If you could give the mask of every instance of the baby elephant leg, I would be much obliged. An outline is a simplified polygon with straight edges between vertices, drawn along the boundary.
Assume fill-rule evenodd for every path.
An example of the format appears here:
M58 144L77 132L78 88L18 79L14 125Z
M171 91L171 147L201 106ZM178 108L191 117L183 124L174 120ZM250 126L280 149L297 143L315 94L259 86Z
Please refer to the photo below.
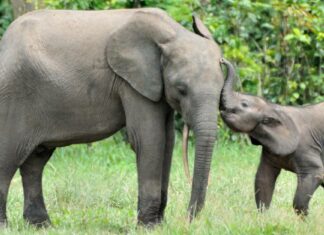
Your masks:
M298 183L297 188L294 199L293 206L295 210L298 215L307 215L308 213L308 205L311 198L316 189L318 188L321 183L321 180L314 174L299 174L298 177Z
M260 162L257 172L255 180L255 197L256 203L258 210L262 211L269 208L271 202L274 189L276 180L280 172L280 169L273 166L269 163L264 155L263 155Z

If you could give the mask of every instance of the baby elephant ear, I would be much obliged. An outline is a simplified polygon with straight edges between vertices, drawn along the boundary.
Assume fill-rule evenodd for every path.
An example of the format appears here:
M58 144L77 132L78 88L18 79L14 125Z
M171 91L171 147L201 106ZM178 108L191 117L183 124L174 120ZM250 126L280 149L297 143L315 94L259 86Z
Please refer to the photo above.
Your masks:
M262 120L255 129L250 135L251 139L254 139L254 144L261 144L265 149L273 154L277 155L282 156L288 155L296 151L297 147L299 143L300 136L297 128L292 118L288 116L285 112L278 110L273 110L270 115Z
M193 28L195 33L199 35L208 39L213 40L213 38L211 34L207 28L203 23L197 16L194 15L192 16L193 20Z

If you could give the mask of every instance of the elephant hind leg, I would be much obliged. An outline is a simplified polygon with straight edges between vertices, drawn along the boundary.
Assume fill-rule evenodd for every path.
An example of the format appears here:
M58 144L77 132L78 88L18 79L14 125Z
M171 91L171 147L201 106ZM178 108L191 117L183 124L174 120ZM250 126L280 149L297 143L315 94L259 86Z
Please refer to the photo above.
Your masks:
M307 215L308 213L308 208L309 202L313 194L318 187L321 183L319 179L315 176L312 174L305 174L303 175L298 175L298 182L296 191L293 204L295 211L298 215Z
M6 208L8 192L11 181L21 162L28 154L28 149L19 147L24 145L17 145L18 141L13 144L8 143L12 141L6 140L0 140L0 143L2 143L0 151L0 226L5 226L7 221L6 212Z
M24 209L23 216L25 220L29 223L34 225L38 227L42 227L50 225L50 221L45 205L43 197L42 188L42 176L44 167L54 151L54 148L50 149L42 146L38 146L30 155L20 167L20 171L22 178L23 187L24 193Z
M0 167L0 227L5 226L7 222L6 209L8 191L9 189L10 183L14 175L18 168L18 165L13 162L10 161L8 162L2 159L1 158Z

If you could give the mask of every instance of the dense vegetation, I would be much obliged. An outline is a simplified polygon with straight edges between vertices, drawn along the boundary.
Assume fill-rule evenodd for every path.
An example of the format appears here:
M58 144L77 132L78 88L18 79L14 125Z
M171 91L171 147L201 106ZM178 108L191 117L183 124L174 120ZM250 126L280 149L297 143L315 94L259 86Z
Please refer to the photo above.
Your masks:
M13 18L12 14L12 10L11 5L10 5L8 0L2 0L0 4L0 37L3 35L6 29L9 25Z

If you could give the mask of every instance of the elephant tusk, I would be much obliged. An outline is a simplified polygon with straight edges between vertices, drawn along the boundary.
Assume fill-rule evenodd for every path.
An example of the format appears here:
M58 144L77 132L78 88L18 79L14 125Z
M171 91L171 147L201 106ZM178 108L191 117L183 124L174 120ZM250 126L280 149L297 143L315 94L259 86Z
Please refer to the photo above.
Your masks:
M183 128L183 132L182 147L182 156L184 168L185 174L187 178L188 182L190 185L192 184L192 180L190 176L189 164L188 161L188 143L189 131L189 127L185 124Z
M188 147L189 131L190 131L188 126L185 124L184 123L183 131L182 148L182 152L183 152L182 156L184 168L184 171L187 178L189 184L191 185L192 183L192 179L190 175L189 163L188 158ZM210 173L209 172L208 179L208 186L210 185L211 181Z

